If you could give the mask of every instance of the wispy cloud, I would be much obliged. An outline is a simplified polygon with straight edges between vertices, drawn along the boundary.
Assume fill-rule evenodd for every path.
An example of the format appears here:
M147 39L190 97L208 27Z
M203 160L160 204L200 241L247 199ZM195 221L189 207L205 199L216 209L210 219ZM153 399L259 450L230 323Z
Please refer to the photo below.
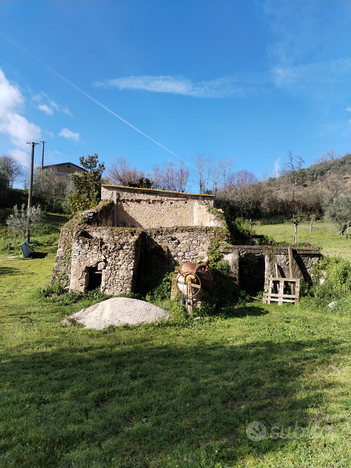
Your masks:
M332 84L334 85L339 82L342 82L351 78L351 58L341 58L341 59L329 61L304 64L286 67L280 66L276 66L273 70L273 76L274 82L277 87L290 86L305 86L313 84Z
M70 139L77 141L79 141L80 137L79 133L75 133L71 131L67 128L63 128L59 134L58 135L65 138Z
M351 107L347 107L346 110L349 112L351 112Z
M278 176L279 178L280 172L280 159L282 158L279 158L275 161L274 166L274 170L272 176L277 178Z
M62 112L66 114L71 116L72 118L73 116L71 112L70 112L67 106L66 107L62 109Z
M53 115L54 112L53 111L48 105L44 104L39 104L38 107L38 109L48 114L49 115Z
M53 100L49 98L49 97L46 93L42 92L41 92L37 94L32 98L32 99L34 103L38 103L37 108L43 112L44 112L49 115L53 115L54 111L59 112L65 113L66 114L72 116L72 115L67 106L63 107L62 107L57 103Z
M114 79L108 79L101 82L93 82L93 86L99 88L116 88L120 90L140 90L152 92L173 94L187 96L209 98L238 97L246 95L251 92L256 91L253 83L238 82L236 78L227 77L209 81L193 81L183 77L166 75L158 76L153 76L145 75L143 76L132 76Z
M271 69L260 73L242 74L205 81L195 81L182 77L166 75L156 76L145 75L124 77L113 79L109 79L99 82L93 81L92 85L97 88L125 90L133 90L189 96L199 98L235 98L246 97L275 88L301 88L343 82L351 77L351 58L342 58L337 60L302 64L291 66L278 65Z

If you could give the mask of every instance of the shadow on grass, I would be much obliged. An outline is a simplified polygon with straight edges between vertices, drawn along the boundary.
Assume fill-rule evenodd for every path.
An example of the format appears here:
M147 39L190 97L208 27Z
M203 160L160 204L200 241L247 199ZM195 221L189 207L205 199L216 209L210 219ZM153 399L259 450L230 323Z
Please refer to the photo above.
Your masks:
M44 258L48 255L47 251L46 253L35 252L33 251L30 255L30 257L33 259Z
M270 312L268 310L261 307L257 305L249 305L245 307L233 308L223 308L222 311L225 316L229 318L230 317L235 317L240 318L250 316L261 316L266 315Z
M16 275L20 274L20 270L18 268L10 267L0 267L0 275L7 275L11 276L12 275Z
M39 467L88 467L96 463L101 467L145 467L190 466L183 460L191 458L193 467L216 466L226 462L230 466L247 456L260 458L268 454L278 454L289 440L267 437L260 442L250 441L246 434L247 425L254 421L261 421L269 431L273 426L293 428L297 420L300 427L306 427L310 421L309 410L323 404L325 390L335 390L338 385L320 381L318 389L302 391L306 381L318 367L327 366L334 352L348 353L350 349L338 348L340 343L321 339L278 343L266 341L237 345L233 342L192 345L171 343L155 347L150 340L150 333L144 330L131 333L111 329L104 332L82 330L78 339L83 343L79 346L63 347L55 351L35 352L27 355L21 350L12 349L11 354L4 356L0 368L0 384L6 384L2 407L2 445L4 466ZM16 450L21 442L22 450Z

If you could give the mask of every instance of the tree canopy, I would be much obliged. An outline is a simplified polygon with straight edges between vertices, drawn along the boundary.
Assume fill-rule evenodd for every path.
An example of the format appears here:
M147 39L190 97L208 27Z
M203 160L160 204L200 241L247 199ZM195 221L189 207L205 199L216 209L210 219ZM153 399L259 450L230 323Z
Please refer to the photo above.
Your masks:
M70 192L69 199L69 204L73 214L81 212L97 205L101 198L101 194L102 174L105 169L104 163L98 163L98 154L94 153L94 155L88 155L87 159L84 156L80 157L80 165L87 170L87 172L75 173L71 175L71 180L74 189Z
M4 195L9 188L13 188L14 181L23 174L23 169L21 164L14 158L12 156L3 154L0 158L0 195Z

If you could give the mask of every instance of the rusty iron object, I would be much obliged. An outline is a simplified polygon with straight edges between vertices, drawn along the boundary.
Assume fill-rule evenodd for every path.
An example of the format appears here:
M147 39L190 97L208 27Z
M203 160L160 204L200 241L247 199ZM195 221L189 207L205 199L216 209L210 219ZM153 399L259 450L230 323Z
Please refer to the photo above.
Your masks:
M200 290L209 291L213 290L213 277L211 272L206 264L200 264L186 263L180 268L177 281L177 287L179 291L183 296L190 297L194 297L199 294Z

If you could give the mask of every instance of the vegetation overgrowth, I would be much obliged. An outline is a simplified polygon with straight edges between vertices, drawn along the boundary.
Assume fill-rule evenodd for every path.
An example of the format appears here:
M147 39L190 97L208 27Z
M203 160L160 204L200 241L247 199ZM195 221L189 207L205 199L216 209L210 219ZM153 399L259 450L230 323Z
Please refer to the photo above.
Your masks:
M313 214L322 219L329 207L334 205L333 200L342 194L348 195L350 190L351 154L347 154L341 157L332 150L323 158L308 168L297 167L293 164L286 163L285 168L275 177L270 177L258 183L253 183L252 179L241 179L225 190L221 190L216 198L216 206L223 209L228 217L235 218L240 217L258 220L262 223L273 224L280 223L297 216L301 219L308 220ZM349 214L344 213L342 222L347 222ZM289 153L290 159L295 159Z
M326 260L316 269L315 284L300 305L264 305L259 302L248 302L248 296L242 295L239 301L208 308L188 317L179 302L168 299L172 275L165 275L158 285L150 287L145 298L173 314L171 322L135 326L113 327L100 331L86 329L73 322L63 323L62 318L107 298L98 291L64 294L61 285L48 285L57 246L59 227L66 219L62 217L49 215L46 230L35 238L38 256L26 260L2 250L0 254L0 399L0 464L2 468L19 467L150 467L171 468L192 466L197 468L266 467L345 467L351 465L351 450L349 446L349 411L351 399L347 390L350 380L351 322L350 264L344 260ZM209 256L211 267L226 275L225 268L215 245ZM320 288L318 282L327 270L331 274ZM331 291L338 299L332 307L328 307ZM263 423L266 433L260 432Z

